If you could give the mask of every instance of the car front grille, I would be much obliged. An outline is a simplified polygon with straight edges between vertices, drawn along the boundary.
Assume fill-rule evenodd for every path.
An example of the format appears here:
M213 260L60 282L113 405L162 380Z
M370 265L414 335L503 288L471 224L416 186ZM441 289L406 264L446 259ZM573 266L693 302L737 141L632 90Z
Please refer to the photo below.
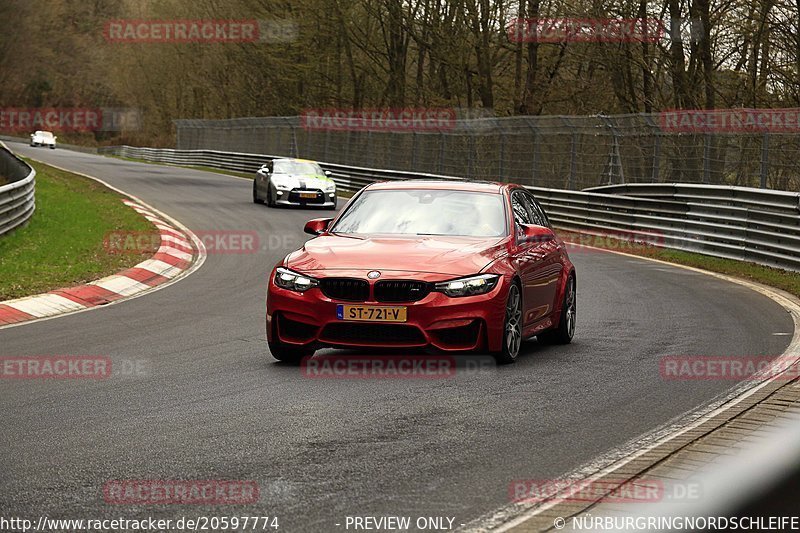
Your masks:
M323 342L350 344L401 345L426 345L426 339L420 330L413 326L397 324L346 323L345 323L330 323L324 328L320 337Z
M385 280L376 282L374 289L375 301L390 303L411 302L420 300L432 292L431 284L425 282L413 280Z
M366 280L351 278L324 278L320 280L320 288L324 295L333 300L355 301L357 302L369 300L369 285Z
M325 201L325 197L323 192L317 189L309 190L293 189L289 194L289 201L295 203L318 204L323 204ZM316 197L312 198L301 198L299 193L314 193Z

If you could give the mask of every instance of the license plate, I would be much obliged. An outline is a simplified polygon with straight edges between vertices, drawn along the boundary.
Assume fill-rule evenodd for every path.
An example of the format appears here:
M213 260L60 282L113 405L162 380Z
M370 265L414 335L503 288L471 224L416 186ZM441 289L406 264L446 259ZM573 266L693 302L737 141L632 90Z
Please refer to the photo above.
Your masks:
M311 192L302 192L298 194L300 198L311 199L313 199L317 197L317 193Z
M339 304L337 307L337 319L347 321L363 321L386 322L407 322L407 308L396 306L373 306L345 305Z

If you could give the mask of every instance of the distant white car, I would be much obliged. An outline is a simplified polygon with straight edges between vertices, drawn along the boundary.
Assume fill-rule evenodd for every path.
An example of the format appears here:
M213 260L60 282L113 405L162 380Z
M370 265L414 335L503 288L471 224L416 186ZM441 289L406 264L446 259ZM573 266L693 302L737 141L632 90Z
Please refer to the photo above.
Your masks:
M268 162L261 166L256 173L253 185L253 203L266 203L271 207L280 205L310 207L314 206L329 209L337 209L336 183L329 176L331 172L325 171L314 161L290 158L279 158Z
M31 134L30 146L48 146L52 149L56 149L56 136L54 136L52 132L46 131L36 131Z

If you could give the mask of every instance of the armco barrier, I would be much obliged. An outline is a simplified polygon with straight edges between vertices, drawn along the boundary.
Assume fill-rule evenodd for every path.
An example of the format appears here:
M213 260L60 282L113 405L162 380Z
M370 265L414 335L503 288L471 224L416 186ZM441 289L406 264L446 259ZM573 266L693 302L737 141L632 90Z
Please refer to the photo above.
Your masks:
M27 222L33 214L35 207L34 191L35 187L35 170L13 155L5 146L0 143L0 190L0 236Z
M671 248L800 271L800 194L751 188L677 184L635 184L600 188L582 191L529 187L543 205L554 224L561 228L606 234L610 232L649 232L659 242ZM278 156L206 150L181 150L142 148L119 146L99 149L99 153L179 165L196 165L242 172L254 172L265 162ZM334 164L320 163L325 170L330 171L340 190L354 192L374 181L406 179L462 179L451 176L364 168Z

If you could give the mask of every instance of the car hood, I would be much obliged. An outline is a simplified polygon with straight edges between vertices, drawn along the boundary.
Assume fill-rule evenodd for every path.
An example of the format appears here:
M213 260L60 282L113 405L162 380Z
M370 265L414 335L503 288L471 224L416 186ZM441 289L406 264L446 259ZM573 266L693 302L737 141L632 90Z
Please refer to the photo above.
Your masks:
M286 267L303 272L323 270L361 271L368 270L422 272L462 276L478 273L490 263L506 253L506 237L488 238L433 236L409 238L388 236L359 237L335 235L323 235L310 240L300 249L287 256L285 263Z
M271 178L272 183L283 187L292 188L324 189L335 182L331 179L323 175L307 174L274 174Z

